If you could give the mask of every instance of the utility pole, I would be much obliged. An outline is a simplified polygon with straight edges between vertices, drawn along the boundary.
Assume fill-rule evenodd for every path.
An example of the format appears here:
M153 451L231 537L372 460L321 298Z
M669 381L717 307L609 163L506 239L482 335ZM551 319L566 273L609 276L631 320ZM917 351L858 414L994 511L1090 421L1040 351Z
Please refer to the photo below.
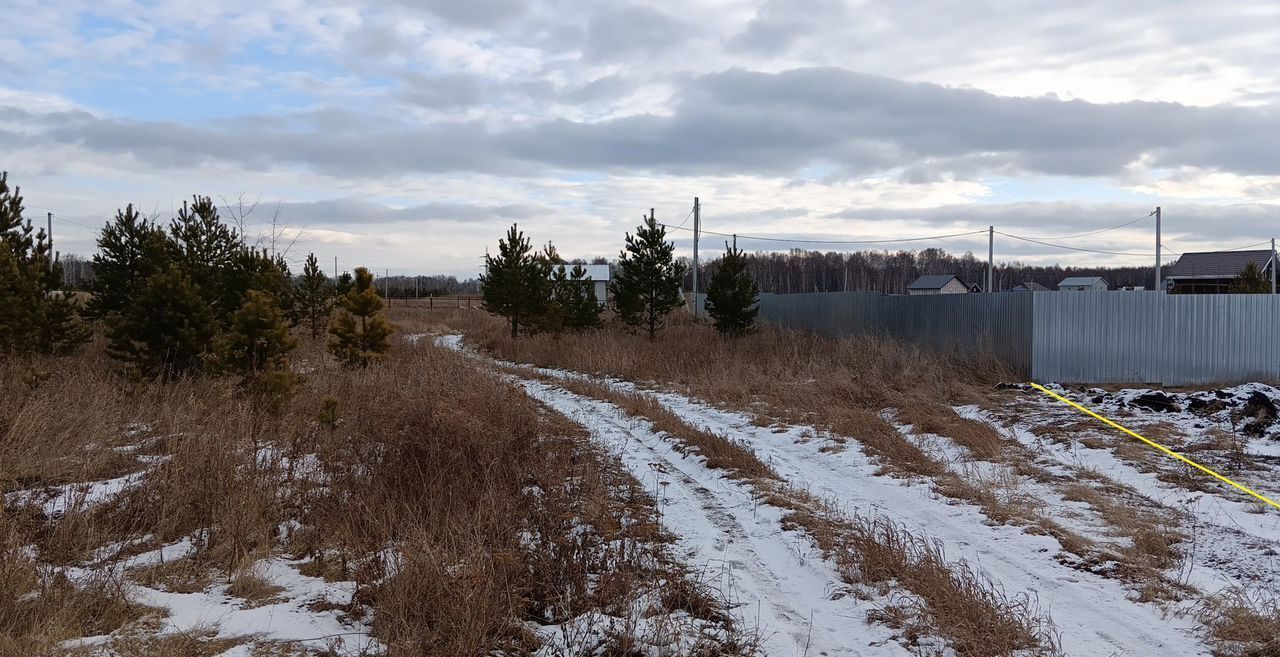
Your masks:
M335 285L337 284L338 274L338 258L336 255L334 258L334 273Z
M1161 206L1155 207L1155 225L1156 229L1155 234L1156 238L1155 261L1154 275L1155 291L1160 292L1164 291L1162 280L1161 263L1161 253L1162 249L1161 242L1161 225L1162 215Z
M53 249L52 220L52 212L47 212L47 234L49 242L49 249L51 256L49 267L52 271L56 257Z
M389 269L384 269L384 291L387 301L388 309L391 305L391 297L389 293Z
M989 225L989 251L986 290L989 293L994 291L993 287L994 279L994 227Z
M693 214L694 223L693 230L693 267L692 278L693 300L693 308L695 319L698 315L698 310L697 297L699 290L698 282L699 266L699 248L700 226L700 202L698 197L694 197Z
M1272 237L1271 242L1271 250L1272 254L1271 263L1271 293L1274 295L1277 291L1277 268L1280 268L1280 259L1277 258L1276 239Z

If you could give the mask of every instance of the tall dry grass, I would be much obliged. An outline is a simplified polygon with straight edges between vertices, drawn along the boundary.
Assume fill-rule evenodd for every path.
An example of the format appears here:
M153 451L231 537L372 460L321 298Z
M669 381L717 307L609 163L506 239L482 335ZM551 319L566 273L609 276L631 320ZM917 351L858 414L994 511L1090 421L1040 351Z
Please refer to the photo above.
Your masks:
M623 470L590 447L579 427L537 405L508 384L449 351L397 340L386 362L362 371L333 364L320 343L305 343L293 360L304 382L276 408L254 402L233 381L203 377L165 384L122 377L96 344L78 356L63 359L9 360L0 369L0 489L11 495L0 509L0 656L55 654L67 639L121 631L118 648L131 654L179 655L192 640L207 646L207 638L157 639L131 629L159 612L138 606L129 593L134 582L174 591L197 591L213 582L228 583L253 605L276 594L254 584L254 563L273 554L303 559L305 574L357 582L356 593L339 611L355 619L372 617L373 633L393 655L526 653L538 643L528 623L561 623L592 610L625 615L636 598L653 593L683 608L722 610L723 606L671 557L650 498ZM194 551L178 561L122 572L119 560L185 539ZM722 631L708 632L702 645L711 654L749 652L750 646L718 611L705 614ZM112 498L92 502L76 484L132 474L138 479ZM64 499L57 514L45 514L41 505L50 498ZM93 575L77 579L61 575L69 565ZM611 646L647 638L616 635Z
M651 423L656 431L664 432L676 439L676 449L691 452L705 459L707 467L723 470L731 477L746 481L766 502L787 510L783 525L804 530L834 562L845 582L881 588L884 595L896 587L908 592L895 607L901 615L900 624L877 612L870 619L898 626L908 644L924 636L943 637L956 654L971 657L1001 657L1015 654L1052 656L1060 654L1057 636L1050 620L1039 611L1025 594L1011 596L966 564L946 561L940 544L900 528L887 519L839 512L815 497L788 484L746 444L694 427L646 394L624 392L591 380L554 378L526 368L498 365L494 369L519 377L537 379L584 396L610 402L631 416Z

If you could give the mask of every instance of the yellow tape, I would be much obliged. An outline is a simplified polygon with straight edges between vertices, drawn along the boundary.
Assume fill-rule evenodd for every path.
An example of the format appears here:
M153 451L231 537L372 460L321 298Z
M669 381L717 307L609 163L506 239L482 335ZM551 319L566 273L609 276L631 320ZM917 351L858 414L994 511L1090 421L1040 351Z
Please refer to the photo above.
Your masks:
M1247 487L1240 484L1225 476L1139 434L1065 397L1054 392L1039 384L1031 383L1032 387L1059 401L1067 404L1082 412L1151 446L1171 457L1186 463L1222 481L1275 508L1280 509L1280 504L1273 500Z

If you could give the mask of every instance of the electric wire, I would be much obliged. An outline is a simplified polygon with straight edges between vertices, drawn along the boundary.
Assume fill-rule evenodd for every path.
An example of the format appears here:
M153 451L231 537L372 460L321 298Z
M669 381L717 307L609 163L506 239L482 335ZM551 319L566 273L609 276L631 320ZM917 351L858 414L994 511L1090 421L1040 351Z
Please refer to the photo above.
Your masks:
M1073 235L1050 237L1042 237L1038 236L1030 239L1055 240L1072 239L1094 235L1125 227L1151 217L1155 215L1155 210L1144 216L1133 219L1117 225L1089 232Z
M712 235L724 237L736 237L741 240L751 240L771 242L823 244L865 244L888 243L910 242L943 239L988 233L986 230L982 230L951 234L894 239L870 240L832 240L765 237L712 231L701 228L700 233L706 235ZM669 228L691 231L693 229L663 224L659 224Z
M1015 239L1051 247L1070 250L1074 251L1114 255L1142 257L1150 257L1155 254L1140 253L1118 252L1094 249L1089 249L1051 243L1035 239L1010 234L995 230L996 234Z

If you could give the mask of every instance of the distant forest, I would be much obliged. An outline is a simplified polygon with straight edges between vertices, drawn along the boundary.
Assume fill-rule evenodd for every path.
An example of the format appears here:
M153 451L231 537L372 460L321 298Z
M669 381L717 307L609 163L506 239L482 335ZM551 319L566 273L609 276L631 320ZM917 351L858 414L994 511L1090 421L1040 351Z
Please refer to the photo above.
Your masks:
M749 270L764 293L787 293L867 290L891 294L905 294L907 286L919 276L930 274L954 274L967 284L983 284L987 264L970 253L958 257L941 249L931 248L919 251L897 251L820 252L796 249L786 252L758 252L748 254ZM1033 281L1052 290L1067 276L1101 276L1114 286L1152 286L1151 266L1109 267L1072 267L1027 265L1019 262L997 263L995 269L997 290L1006 290L1022 282ZM375 284L393 297L479 295L479 279L441 275L417 276L416 285L414 276L393 275L386 279L378 278ZM78 288L92 278L92 261L74 256L64 256L62 260L69 288ZM718 266L719 253L713 251L700 267L700 279L707 282ZM569 263L604 264L611 261L597 257L590 259L572 259ZM685 290L692 290L692 274L690 270L685 277ZM690 259L681 258L688 266Z
M969 285L983 285L987 264L970 253L956 256L936 247L919 251L897 251L818 252L796 249L786 252L760 252L748 254L750 271L764 293L824 292L865 290L893 294L904 294L908 285L921 275L954 274ZM1153 284L1152 266L1103 267L1073 267L1028 265L1015 261L995 264L996 290L1006 290L1020 283L1032 281L1053 290L1062 279L1069 276L1102 276L1112 287L1143 286L1150 290ZM701 280L707 281L718 265L718 257L699 268ZM686 288L691 289L692 277L690 273L686 278Z

